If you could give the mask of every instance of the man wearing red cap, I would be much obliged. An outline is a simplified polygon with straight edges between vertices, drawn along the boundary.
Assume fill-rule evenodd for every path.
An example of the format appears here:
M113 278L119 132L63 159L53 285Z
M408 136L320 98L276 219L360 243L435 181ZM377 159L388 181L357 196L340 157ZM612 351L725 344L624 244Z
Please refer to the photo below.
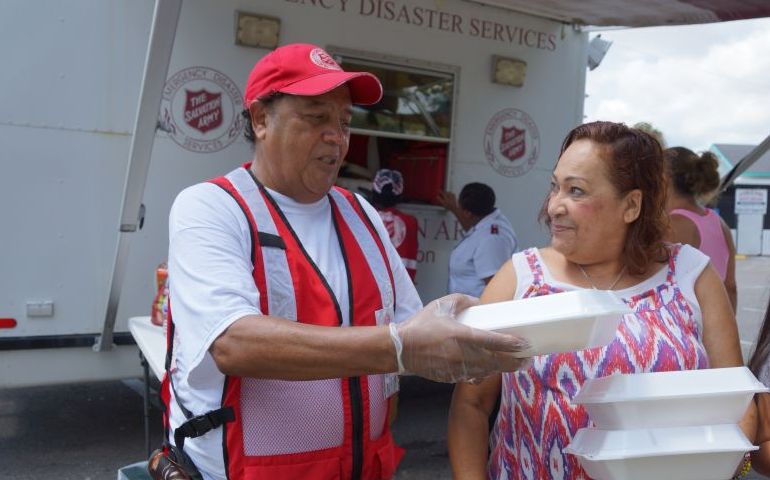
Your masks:
M168 408L168 449L185 451L205 479L390 479L403 453L393 442L388 423L389 398L397 391L397 374L411 373L439 381L469 381L521 366L514 354L525 347L514 337L471 329L456 322L455 315L475 301L470 297L455 295L436 300L424 309L376 211L363 199L333 185L348 148L352 104L375 104L383 94L379 80L369 73L343 71L323 49L302 43L277 48L258 62L249 76L244 101L250 121L247 136L255 143L254 161L216 179L186 189L176 198L170 215L169 284L169 353L162 395Z

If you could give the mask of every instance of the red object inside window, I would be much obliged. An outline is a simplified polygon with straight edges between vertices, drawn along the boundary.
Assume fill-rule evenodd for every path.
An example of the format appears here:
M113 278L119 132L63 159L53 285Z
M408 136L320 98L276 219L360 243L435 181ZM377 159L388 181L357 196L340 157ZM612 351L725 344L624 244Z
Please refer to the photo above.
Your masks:
M446 174L448 145L431 142L403 140L379 137L377 141L377 148L381 167L400 171L404 179L403 202L417 202L434 203L439 192L444 189L444 182ZM368 144L370 137L362 135L351 135L346 162L366 168L368 164ZM375 171L369 172L373 176Z
M444 181L446 173L447 153L447 146L429 142L405 142L404 148L392 151L387 158L387 167L401 172L404 179L404 196L406 200L434 203L437 195L444 187Z

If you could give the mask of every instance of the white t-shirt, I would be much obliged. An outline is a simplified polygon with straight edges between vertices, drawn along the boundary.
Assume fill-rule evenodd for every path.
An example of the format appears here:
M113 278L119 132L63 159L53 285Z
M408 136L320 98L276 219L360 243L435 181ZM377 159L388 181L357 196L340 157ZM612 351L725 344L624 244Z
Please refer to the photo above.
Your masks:
M174 386L184 406L196 416L220 407L225 376L217 368L208 350L215 339L231 324L244 316L261 314L259 303L260 296L252 277L251 240L249 226L242 211L230 195L214 184L202 183L185 189L177 197L172 207L169 222L169 277L170 305L176 330L174 350L175 360ZM276 192L269 190L310 257L325 277L340 305L348 305L348 285L341 250L332 221L331 208L327 197L311 204L302 204ZM395 322L405 321L423 306L376 210L368 202L358 197L383 242L394 277L396 299ZM186 440L184 447L206 479L226 478L222 453L222 429L218 428L201 437ZM171 427L176 428L186 420L172 397L171 404ZM344 323L349 324L347 316Z
M455 247L450 256L449 267L449 282L448 289L449 293L462 293L479 297L485 287L484 279L493 276L506 261L510 259L517 247L517 241L513 228L508 219L496 208L494 211L482 219L468 231L464 239Z

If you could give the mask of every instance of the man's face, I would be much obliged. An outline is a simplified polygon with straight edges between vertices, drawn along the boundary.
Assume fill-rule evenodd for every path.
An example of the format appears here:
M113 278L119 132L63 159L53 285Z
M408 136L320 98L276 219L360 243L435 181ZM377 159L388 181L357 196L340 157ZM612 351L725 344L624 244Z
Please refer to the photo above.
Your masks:
M252 123L258 143L255 166L256 175L266 186L305 204L320 200L334 184L348 149L350 133L349 128L352 115L352 107L348 87L344 85L332 91L319 96L309 97L287 95L277 100L267 109L257 103L251 107Z

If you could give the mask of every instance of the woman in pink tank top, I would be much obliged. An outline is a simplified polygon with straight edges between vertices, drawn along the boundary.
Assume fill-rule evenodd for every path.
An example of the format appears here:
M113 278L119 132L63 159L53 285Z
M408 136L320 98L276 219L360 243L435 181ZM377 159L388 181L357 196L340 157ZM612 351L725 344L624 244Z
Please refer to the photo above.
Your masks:
M712 152L705 152L699 156L687 148L681 147L674 147L665 150L664 154L669 168L670 189L667 208L671 216L669 238L671 242L691 245L707 255L724 283L734 311L737 307L737 291L735 279L735 249L730 230L716 212L700 205L698 199L713 191L719 186L718 161Z

